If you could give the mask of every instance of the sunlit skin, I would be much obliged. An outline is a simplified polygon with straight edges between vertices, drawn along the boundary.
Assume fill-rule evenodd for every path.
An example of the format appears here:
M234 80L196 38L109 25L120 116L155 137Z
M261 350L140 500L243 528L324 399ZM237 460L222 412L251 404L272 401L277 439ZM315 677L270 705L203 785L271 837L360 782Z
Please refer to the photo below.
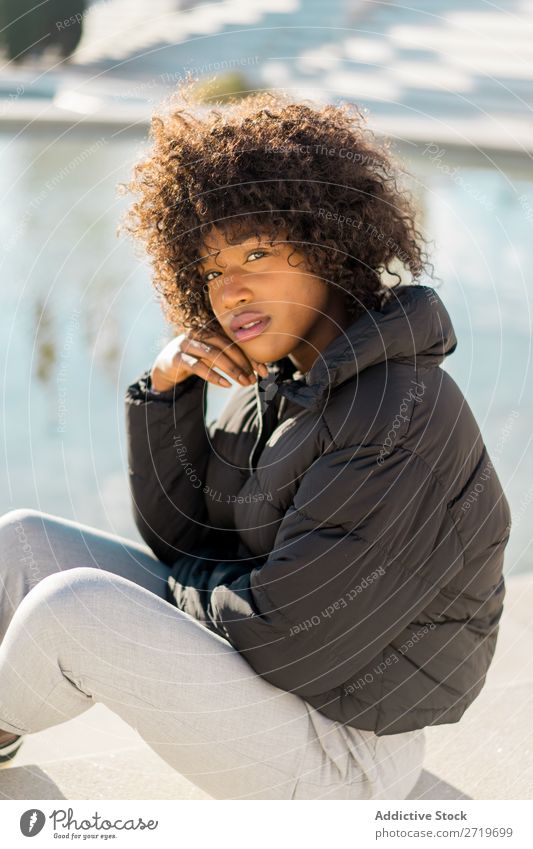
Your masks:
M296 251L293 245L282 242L270 246L266 233L260 239L251 235L237 244L228 244L222 232L214 227L202 248L200 269L213 311L225 334L239 346L247 356L261 363L271 363L287 356L302 374L309 370L321 351L349 325L344 294L341 290L315 276L307 267L304 255ZM264 331L253 339L237 341L229 325L234 313L245 309L269 315L272 321Z

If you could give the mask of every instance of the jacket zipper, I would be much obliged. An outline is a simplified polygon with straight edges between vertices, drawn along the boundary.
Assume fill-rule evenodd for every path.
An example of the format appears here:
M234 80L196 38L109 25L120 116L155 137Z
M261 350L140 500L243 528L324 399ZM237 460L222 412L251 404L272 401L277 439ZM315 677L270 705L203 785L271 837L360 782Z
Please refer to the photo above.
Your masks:
M257 436L248 459L248 465L251 476L254 471L254 465L255 456L259 449L265 428L265 419L268 414L271 417L269 410L276 410L274 401L271 402L273 406L267 408L264 415L261 410L261 404L258 384L256 382L255 389L256 404L258 411L258 419L259 423ZM275 416L274 430L281 418L287 402L287 398L282 394Z
M254 388L257 409L258 411L258 422L259 424L257 437L250 453L248 460L250 475L254 474L252 465L255 452L260 440L263 429L263 415L261 409L258 380L256 382Z

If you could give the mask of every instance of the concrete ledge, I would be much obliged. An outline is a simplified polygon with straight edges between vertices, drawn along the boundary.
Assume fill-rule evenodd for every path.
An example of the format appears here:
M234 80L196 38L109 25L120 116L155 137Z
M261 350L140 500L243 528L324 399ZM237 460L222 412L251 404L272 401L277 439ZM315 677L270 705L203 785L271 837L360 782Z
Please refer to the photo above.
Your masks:
M427 728L427 752L424 772L408 799L531 799L533 795L533 644L533 577L520 575L507 580L507 592L496 652L484 690L458 723ZM0 770L0 799L211 799L206 794L174 770L145 744L137 732L102 705L96 705L80 717L28 737L13 766Z

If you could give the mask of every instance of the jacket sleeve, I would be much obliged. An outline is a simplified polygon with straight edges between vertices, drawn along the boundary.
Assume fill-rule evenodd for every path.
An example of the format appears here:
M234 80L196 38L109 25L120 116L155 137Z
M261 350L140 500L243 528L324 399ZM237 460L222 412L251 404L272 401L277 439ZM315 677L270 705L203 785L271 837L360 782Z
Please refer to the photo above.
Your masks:
M231 581L218 574L218 586L205 586L200 597L194 588L195 573L183 574L182 603L194 598L188 612L203 617L242 654L260 676L279 687L305 697L320 694L343 683L373 660L414 619L462 567L463 555L459 539L447 511L445 494L422 459L400 447L393 451L380 466L375 447L359 446L322 455L302 477L293 502L280 523L273 550L264 564Z
M143 539L159 560L171 565L181 553L187 553L204 538L208 529L204 493L205 473L210 452L209 434L205 424L205 381L196 375L192 375L168 391L157 393L151 389L150 372L146 371L126 391L126 429L130 494L135 523Z

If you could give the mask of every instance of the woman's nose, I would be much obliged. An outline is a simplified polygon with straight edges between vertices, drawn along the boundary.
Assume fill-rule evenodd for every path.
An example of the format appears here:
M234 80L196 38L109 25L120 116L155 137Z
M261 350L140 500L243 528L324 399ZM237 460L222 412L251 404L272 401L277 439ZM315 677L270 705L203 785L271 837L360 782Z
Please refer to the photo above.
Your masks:
M233 272L228 270L223 276L222 280L221 295L221 299L223 304L226 309L231 309L236 303L247 302L253 298L253 293L250 287L250 282L246 275L241 271L237 271Z

